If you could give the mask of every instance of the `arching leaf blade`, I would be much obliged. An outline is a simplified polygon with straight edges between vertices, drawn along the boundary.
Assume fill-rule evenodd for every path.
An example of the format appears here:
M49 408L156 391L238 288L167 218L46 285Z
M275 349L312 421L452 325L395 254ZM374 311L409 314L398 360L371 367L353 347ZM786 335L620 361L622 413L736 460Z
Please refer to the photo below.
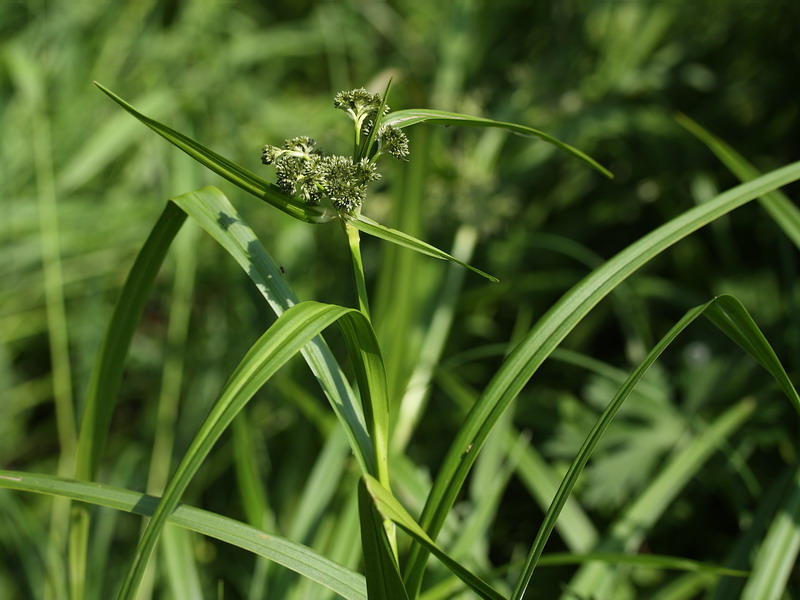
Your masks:
M120 600L132 600L135 596L147 562L164 527L168 516L175 508L189 483L216 442L235 417L258 390L276 371L325 328L337 321L349 336L360 337L360 330L350 331L353 320L368 321L366 316L354 309L305 301L290 308L257 340L233 372L176 470L165 490L164 494L138 545L123 582L119 595ZM365 399L379 398L381 393L365 391ZM382 364L371 363L361 368L382 368ZM370 377L370 383L381 382L381 377ZM354 361L363 360L361 353L351 357ZM370 342L365 339L364 346Z
M734 175L742 181L748 181L758 177L761 173L730 146L720 139L712 134L686 115L678 114L675 118L681 125L706 145ZM790 201L786 195L779 191L775 191L764 195L759 201L760 204L795 245L800 249L800 209Z
M367 600L366 588L363 576L325 558L308 547L262 531L246 524L214 513L180 504L168 518L169 522L184 528L249 551L279 564L330 589L344 598L351 600ZM0 488L58 496L149 517L155 512L159 499L138 492L94 482L87 482L31 473L0 470Z
M639 381L656 360L678 336L699 316L704 315L724 331L734 323L739 327L738 332L745 344L743 348L749 352L752 348L761 356L767 356L761 364L779 383L790 400L800 409L796 390L789 380L783 367L767 341L742 304L733 296L723 295L688 311L654 347L626 380L599 418L584 442L568 470L546 514L514 591L511 600L521 600L529 583L530 579L563 507L597 444L623 403L631 393Z
M635 271L681 239L707 224L750 201L800 178L800 162L795 162L731 189L707 202L692 208L641 238L596 269L572 288L542 316L504 362L470 412L452 444L433 486L420 519L420 524L433 538L438 533L483 443L499 417L540 366L564 338L591 310L598 302ZM418 590L427 556L418 545L411 549L405 572L405 579L409 590Z
M421 544L433 554L450 570L482 598L486 600L504 600L503 596L489 585L458 562L450 557L436 545L405 509L383 485L375 479L367 475L362 479L374 505L384 518L391 520Z
M613 178L613 174L595 160L580 150L561 141L549 134L537 129L513 123L493 120L464 114L428 109L405 109L392 112L384 118L383 124L403 128L425 122L450 126L473 127L486 127L503 129L520 135L540 138L584 162L608 178Z
M431 257L456 263L493 282L499 282L497 278L478 269L427 243L401 231L384 226L363 215L348 220L348 222L361 231L368 234Z
M277 187L191 138L141 113L121 98L99 83L95 82L97 87L130 114L171 143L208 168L237 186L278 209L301 221L312 223L324 223L338 218L333 211L322 206L312 205L283 194Z
M277 316L300 301L289 285L279 266L263 246L252 229L242 218L223 193L216 188L210 186L171 199L190 216L218 243L226 250L253 282ZM355 456L364 472L371 472L374 466L372 460L374 449L368 433L360 405L336 359L324 339L320 336L313 339L301 352L327 398L337 417L343 424Z

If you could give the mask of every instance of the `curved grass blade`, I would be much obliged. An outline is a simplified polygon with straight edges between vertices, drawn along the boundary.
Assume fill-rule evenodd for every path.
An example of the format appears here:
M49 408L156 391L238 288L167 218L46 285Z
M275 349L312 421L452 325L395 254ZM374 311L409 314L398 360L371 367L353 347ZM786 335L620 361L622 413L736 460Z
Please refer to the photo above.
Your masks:
M695 435L689 443L672 456L648 486L610 527L604 539L597 548L610 552L632 551L641 545L646 535L680 492L710 458L715 453L724 445L726 440L753 415L757 407L752 398L744 398L725 411ZM567 586L569 593L607 595L615 582L615 569L606 563L590 563L582 566Z
M742 181L749 181L759 176L760 172L747 161L730 146L712 134L686 115L678 114L675 118L681 125L706 145L728 168L732 173ZM800 249L800 210L782 192L776 191L765 195L758 200L760 204L795 245Z
M382 521L371 499L363 480L358 485L358 500L360 527L368 596L372 598L377 598L389 600L408 600L408 598L391 545Z
M363 232L431 257L454 262L480 275L493 282L499 282L497 278L482 271L466 263L427 243L402 232L382 225L363 215L359 214L357 218L348 218L348 223Z
M338 218L335 212L322 206L308 204L302 201L283 194L277 187L230 160L224 157L189 137L169 127L142 114L121 98L99 83L94 81L96 86L126 111L171 143L208 168L237 186L295 218L302 221L312 223L325 223Z
M464 567L441 550L386 488L375 479L365 474L363 481L365 488L378 511L387 519L391 520L438 558L441 562L481 597L487 600L505 600L502 595L477 576Z
M254 344L231 375L210 412L173 475L153 516L147 526L128 569L119 594L120 600L133 600L146 565L170 513L174 510L187 486L216 442L237 414L268 379L314 337L331 324L338 322L346 337L357 338L360 351L352 356L353 363L362 362L355 372L384 369L376 339L368 319L359 310L313 302L305 302L288 309ZM368 386L384 384L382 389L362 387L362 396L366 411L373 419L368 425L372 436L386 439L388 430L388 408L384 374L373 373L366 378ZM388 473L380 471L386 457L375 457L376 475L383 480L388 480ZM376 453L381 452L376 444Z
M180 505L167 517L170 523L246 550L279 564L330 589L344 598L351 600L367 600L366 587L363 576L327 559L305 546L277 536L269 535L258 529L226 517L196 508ZM21 472L0 470L0 488L53 495L145 516L153 515L160 499L140 493L99 483L78 481L51 476Z
M556 566L581 564L589 562L601 562L637 566L655 569L710 573L721 576L746 577L750 573L746 571L719 566L680 557L651 554L631 554L607 552L598 552L585 554L557 553L542 555L539 561L539 566Z
M535 568L564 505L594 449L619 409L642 377L655 361L687 326L700 316L704 315L726 333L731 323L744 324L738 332L744 345L734 338L747 352L753 350L767 355L772 349L741 303L732 296L725 295L716 298L687 312L656 345L628 378L603 412L587 437L569 468L546 514L512 596L512 600L521 600ZM791 401L797 403L798 395L773 351L769 365L761 363L781 386L788 385L789 390L784 390Z
M609 178L613 178L613 174L588 155L577 149L540 130L513 123L499 121L457 113L428 109L406 109L392 112L384 118L383 124L403 128L424 122L446 125L469 127L487 127L504 129L525 136L537 137L554 145L582 161Z
M228 252L253 281L276 315L280 315L299 301L287 282L278 265L266 251L251 228L246 224L224 194L215 187L207 187L171 199L179 206ZM312 340L301 352L328 399L338 419L342 422L354 453L363 472L375 472L373 443L367 432L360 405L330 349L321 336Z
M438 533L483 443L497 420L544 361L567 335L591 310L598 302L643 265L681 239L707 224L750 201L800 178L800 162L795 162L723 193L710 201L694 207L648 234L596 269L572 288L539 320L502 365L470 412L451 446L431 491L420 519L420 524L432 538ZM418 545L411 550L405 573L408 590L418 590L427 557Z
M155 279L170 245L185 220L186 216L175 204L168 203L139 253L124 285L103 340L90 380L84 405L76 454L75 479L93 479L100 453L104 445L117 393L121 382L124 363L129 347Z
M116 305L97 358L87 391L76 450L75 479L92 480L104 444L115 404L129 345L155 278L172 241L188 215L195 219L211 236L227 250L247 273L278 315L298 302L274 261L263 248L252 231L242 220L224 195L216 188L208 187L174 198L168 203L139 253L127 278ZM364 472L375 472L375 453L354 394L330 350L321 338L315 338L301 352L328 398L337 416L344 424L356 457ZM83 571L80 567L88 542L89 517L85 508L77 507L73 516L70 537L71 564L76 571Z
M791 486L766 535L756 556L751 575L740 597L744 600L778 600L785 595L787 582L793 569L796 568L798 556L800 552L800 466L796 472Z

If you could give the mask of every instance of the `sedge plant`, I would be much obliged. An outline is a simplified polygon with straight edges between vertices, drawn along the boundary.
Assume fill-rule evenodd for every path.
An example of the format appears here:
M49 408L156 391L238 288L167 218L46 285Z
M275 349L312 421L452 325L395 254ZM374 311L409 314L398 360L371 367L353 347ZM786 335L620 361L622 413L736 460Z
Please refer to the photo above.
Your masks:
M148 117L98 83L99 88L130 114L206 167L273 207L307 224L340 224L350 252L356 308L297 299L281 269L221 191L210 186L171 198L133 265L106 333L89 385L80 424L73 479L16 471L0 471L0 487L51 494L74 501L70 525L69 572L72 597L84 596L91 516L84 504L95 504L150 517L117 590L120 600L135 599L149 560L168 523L223 540L302 575L346 599L408 599L441 597L422 585L431 554L451 573L458 587L487 600L535 598L534 572L544 564L616 565L629 564L699 573L713 581L723 576L748 576L744 571L665 556L639 556L630 522L645 523L676 487L754 410L751 402L734 407L681 455L623 520L613 526L611 535L583 553L547 556L543 551L593 450L626 399L660 354L702 314L764 367L799 413L800 397L777 356L740 301L732 296L719 296L693 308L664 335L619 387L548 499L549 507L524 561L497 571L477 573L436 540L492 431L504 431L511 441L511 461L535 461L513 437L504 413L539 367L592 309L638 269L683 238L751 200L761 198L800 178L800 162L760 175L747 170L747 182L681 214L616 254L569 290L520 337L485 389L477 392L432 484L415 517L393 491L394 467L403 465L403 457L392 455L391 416L402 399L390 396L384 357L373 326L360 243L362 232L437 259L451 261L495 283L498 279L417 238L374 221L362 213L383 159L405 160L413 150L405 130L422 123L501 129L547 141L608 177L611 173L589 156L542 131L517 124L428 109L389 110L388 86L382 95L361 89L337 93L333 105L353 121L352 155L327 155L308 134L262 147L261 162L276 172L273 184L179 132ZM246 272L278 318L238 363L159 498L95 482L130 342L161 263L187 216L196 221ZM257 391L292 357L301 354L328 400L339 427L357 462L359 473L355 491L364 572L355 572L299 543L213 513L180 504L185 491L216 443ZM783 553L763 553L749 585L751 597L780 589L798 552L797 521L782 519L768 534L782 544ZM321 334L335 323L342 332L354 375L351 382ZM601 589L604 571L580 571L575 589ZM786 494L786 510L797 510L796 491ZM796 236L796 223L785 217L782 224Z

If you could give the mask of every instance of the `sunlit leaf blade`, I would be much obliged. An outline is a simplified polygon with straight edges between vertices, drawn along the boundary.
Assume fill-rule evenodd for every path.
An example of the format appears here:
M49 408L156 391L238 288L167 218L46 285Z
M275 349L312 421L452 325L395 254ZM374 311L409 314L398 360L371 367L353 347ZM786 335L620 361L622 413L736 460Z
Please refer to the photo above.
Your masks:
M224 194L215 187L206 187L172 199L216 241L224 248L256 285L276 315L280 315L299 301L287 282L280 268L264 248L253 231L243 220ZM373 461L374 449L363 419L360 406L333 354L322 337L316 337L301 352L328 399L335 413L344 426L355 455L363 471L372 472L376 468Z
M654 347L628 378L603 412L582 445L566 474L546 514L514 591L511 600L521 600L535 568L564 505L594 449L621 406L650 367L683 330L697 318L704 314L724 331L732 326L727 321L735 321L740 327L738 331L745 350L766 355L771 349L765 338L739 301L725 294L687 312ZM783 386L785 382L789 389L785 391L790 400L797 402L797 393L776 356L772 353L762 365Z
M751 576L746 585L741 597L744 600L778 600L785 597L786 585L793 569L796 569L800 545L800 467L796 472L791 486L767 533L755 558Z
M588 155L577 149L540 130L513 123L499 121L457 113L427 109L406 109L392 112L383 119L383 125L392 125L399 128L407 127L423 122L446 125L468 127L487 127L503 129L526 136L537 137L552 144L579 159L609 178L613 178L613 174Z
M177 505L184 491L216 442L235 417L264 383L305 345L331 324L338 322L347 336L356 337L360 346L369 347L370 340L361 338L363 329L357 322L365 322L371 328L365 315L354 309L305 301L289 309L256 341L231 375L210 412L173 475L153 516L146 528L130 564L119 594L120 600L133 600L146 565L169 515ZM366 359L361 352L351 357L353 361L369 361L358 369L382 369L382 363ZM363 390L364 402L381 397L380 392ZM384 382L385 376L368 377L370 384ZM370 414L375 415L377 411L371 409ZM374 423L370 429L377 429Z
M599 552L584 554L558 553L546 554L539 559L539 566L556 566L581 564L589 562L603 562L615 564L623 564L658 569L697 572L701 572L738 577L746 577L749 572L710 564L680 557L652 554L632 554Z
M732 148L727 144L706 130L697 123L685 115L679 114L675 119L685 128L699 139L742 181L748 181L758 177L761 173ZM800 249L800 209L793 203L779 190L765 195L758 200L761 205L796 246Z
M373 478L369 476L364 476L363 480L374 504L378 511L387 519L391 520L421 544L433 554L450 570L481 597L488 600L504 600L503 596L484 581L464 567L441 550L386 488Z
M499 282L497 278L482 271L466 263L427 243L402 232L382 225L363 215L360 215L356 218L349 219L348 222L361 231L370 235L435 258L454 262L480 275L493 282Z
M327 559L305 546L271 534L266 534L261 530L217 514L180 504L169 516L169 522L179 526L219 540L262 556L325 586L341 596L351 600L367 600L366 588L363 576ZM160 499L124 489L93 482L89 483L50 476L21 472L0 470L0 488L4 488L58 496L145 516L152 516Z
M481 447L497 420L544 361L573 328L585 317L598 302L635 271L675 243L705 225L750 201L800 178L800 162L795 162L725 192L709 201L694 207L648 234L596 269L571 289L542 316L504 362L470 412L451 446L430 493L419 523L433 538L438 533ZM418 589L426 560L426 554L418 545L411 550L405 573L408 590Z
M169 127L142 114L121 98L95 81L96 86L125 110L168 141L211 170L241 188L293 217L305 222L316 223L328 222L337 218L333 210L317 205L311 205L282 193L277 187L187 136Z
M361 536L367 589L369 597L391 600L409 600L404 587L397 563L394 558L392 549L381 519L372 502L364 482L360 480L358 492L359 517L361 528Z

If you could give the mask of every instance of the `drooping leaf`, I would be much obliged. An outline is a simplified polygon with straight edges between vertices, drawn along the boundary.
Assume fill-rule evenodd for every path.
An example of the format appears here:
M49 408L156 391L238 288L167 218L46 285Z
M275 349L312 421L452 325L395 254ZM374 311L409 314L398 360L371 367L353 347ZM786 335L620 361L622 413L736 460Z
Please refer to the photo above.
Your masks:
M742 181L749 181L762 174L730 146L706 130L686 115L678 114L675 120L699 139ZM796 246L800 249L800 210L780 190L765 195L758 200L760 204Z
M504 129L521 135L536 137L548 142L579 159L609 178L613 178L613 174L588 155L577 149L540 130L518 124L493 120L464 114L428 109L406 109L392 112L383 119L384 125L392 125L399 128L405 128L419 123L428 122L434 124L468 127L486 127Z
M376 508L384 517L392 521L405 531L438 558L441 562L474 591L486 600L504 600L503 596L489 585L458 562L451 558L437 546L387 489L375 479L367 475L362 478Z
M482 271L466 263L427 243L402 232L382 225L363 215L360 215L356 218L350 218L347 222L363 232L368 234L429 256L442 260L452 261L480 275L493 282L499 282L497 278Z
M380 356L373 356L377 345L368 319L359 310L313 302L304 302L290 308L257 340L231 375L210 412L180 463L165 490L159 505L145 530L130 564L119 594L120 600L132 600L135 596L147 562L164 527L168 516L177 505L184 491L216 442L235 417L264 383L305 345L331 324L338 322L347 337L355 338L361 350L351 357L354 362L362 361L357 371L383 370L383 366ZM386 431L387 424L379 420L388 412L376 405L364 411L375 420L368 424L371 433ZM364 403L381 403L386 397L386 390L364 389L361 394ZM380 465L386 460L376 456L372 463L377 465L375 475L388 482L388 474ZM376 373L366 377L369 386L385 384L385 377Z
M307 547L223 516L203 510L179 504L168 518L169 522L192 531L211 537L262 556L325 586L345 598L352 600L367 600L365 581L363 576L329 560ZM0 470L0 488L17 490L64 497L79 501L145 516L153 516L160 499L129 490L94 482L85 482L45 475L13 471Z
M562 508L601 437L626 399L640 380L655 361L687 326L703 314L726 333L735 326L738 338L730 336L748 352L764 359L762 365L784 389L787 396L800 412L800 398L770 346L741 303L732 296L725 295L716 298L689 311L656 345L628 378L603 412L587 437L567 472L546 514L514 591L511 600L521 600Z
M420 519L420 524L432 538L438 533L481 447L497 420L540 366L565 337L591 310L598 302L643 265L681 239L707 224L750 201L800 178L800 162L795 162L725 192L713 199L689 210L641 238L599 267L572 288L543 315L504 362L470 412L452 444L433 486ZM411 550L404 575L408 590L418 590L426 560L426 552L416 545ZM465 454L468 447L473 451Z
M246 191L299 220L311 223L325 223L338 218L333 210L319 205L311 205L285 194L277 187L230 160L222 156L193 139L139 112L121 98L97 82L96 86L125 110L168 141L211 170Z

